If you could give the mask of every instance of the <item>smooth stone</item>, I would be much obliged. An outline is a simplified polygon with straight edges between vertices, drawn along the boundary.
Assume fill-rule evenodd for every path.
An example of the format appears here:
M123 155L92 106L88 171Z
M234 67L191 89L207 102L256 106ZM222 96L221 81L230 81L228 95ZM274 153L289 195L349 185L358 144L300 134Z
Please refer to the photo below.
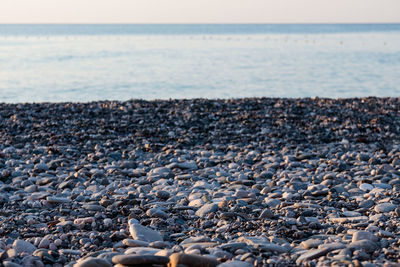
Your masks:
M361 208L369 209L370 208L375 205L375 202L373 200L369 199L370 200L365 200L360 203L359 206Z
M126 246L131 247L145 247L149 246L149 242L142 241L140 240L128 239L124 239L123 241L122 239L122 243Z
M361 190L366 191L367 191L367 192L372 190L374 187L373 185L366 183L362 183L359 187Z
M106 259L97 258L90 257L80 261L73 265L73 267L112 267L112 264L105 260Z
M132 248L128 248L124 253L125 254L129 254L146 255L154 255L160 251L161 251L161 249L146 247L130 247Z
M327 248L323 248L325 249L314 249L310 251L308 251L303 254L298 258L297 257L296 263L297 265L301 265L304 261L308 261L311 260L316 259L325 255L331 251Z
M364 222L368 220L368 217L366 216L358 216L356 217L345 217L329 218L330 221L338 223L345 223L349 222L353 223L360 222Z
M261 245L270 244L270 242L268 238L264 237L260 237L246 236L242 236L237 239L238 242L243 242L249 245L255 246L256 245Z
M364 240L360 240L353 242L351 242L348 246L349 249L356 250L363 250L368 253L371 253L375 251L378 247L376 243L370 240L362 239Z
M338 242L334 242L332 243L328 243L319 245L318 248L319 249L328 249L330 251L341 249L345 248L346 246L345 244Z
M188 248L192 246L195 246L199 248L204 249L217 246L219 244L215 242L199 242L197 243L188 243L182 244L180 245L184 248Z
M168 214L161 210L157 208L153 208L151 209L150 209L146 211L146 215L153 218L159 218L166 219L168 218Z
M62 254L67 255L81 255L82 253L83 252L79 250L69 249L61 249L58 251Z
M197 164L193 161L190 161L186 162L181 162L177 163L177 167L181 169L190 170L197 170L198 168Z
M129 230L131 235L133 239L138 240L144 241L146 242L163 241L163 239L160 234L160 233L149 228L136 223L138 221L132 219L128 222L129 226Z
M232 250L230 249L234 250L243 248L249 245L246 244L248 243L242 242L234 242L232 243L226 243L219 246L219 248L223 249L227 250L225 249Z
M392 211L396 208L396 205L395 205L391 203L383 203L376 205L374 209L377 213L386 213Z
M23 267L22 265L9 261L3 261L2 264L3 267Z
M242 261L232 260L234 261L229 261L218 265L217 267L252 267L255 266L247 262L243 261Z
M270 251L280 253L286 253L290 250L288 248L272 243L268 243L270 244L260 244L261 250L266 251Z
M188 206L196 208L199 208L203 206L205 202L201 199L195 199L191 201L190 201L188 205Z
M195 243L206 242L210 242L211 240L211 238L207 236L199 236L195 237L191 237L187 238L180 243L180 245L190 243Z
M18 239L13 242L13 247L15 250L17 254L19 254L23 252L26 252L30 254L34 254L32 253L37 249L35 246L28 242L23 240Z
M201 207L201 208L197 210L195 214L200 217L204 217L211 213L216 212L218 209L218 205L213 203L209 203L211 204L206 204Z
M352 242L358 241L360 240L364 240L364 239L373 241L374 237L374 236L371 232L365 231L356 231L355 233L354 231L352 238Z
M219 263L215 258L190 254L178 253L173 253L169 258L169 267L176 267L181 264L183 265L187 265L191 267L215 267L219 265Z
M170 198L170 193L164 190L160 190L156 192L156 197L160 198L161 199L166 200Z
M137 265L144 264L142 265L149 264L166 264L169 262L169 258L164 256L144 255L117 255L112 258L112 262L116 264L129 265Z
M281 204L281 200L277 199L273 199L267 198L265 199L265 203L268 207L272 208L276 208Z
M63 203L67 203L71 202L71 200L67 198L61 197L55 197L49 196L46 198L47 202L52 203L58 204Z
M83 204L82 207L83 208L90 211L105 211L105 207L101 206L102 205L88 204Z
M303 247L307 249L316 248L321 244L323 243L323 241L319 239L317 239L311 238L307 240L300 243Z
M50 244L50 240L47 238L43 238L40 242L38 246L38 248L48 248Z
M274 217L274 213L269 209L264 209L261 213L259 217L261 219L270 219Z

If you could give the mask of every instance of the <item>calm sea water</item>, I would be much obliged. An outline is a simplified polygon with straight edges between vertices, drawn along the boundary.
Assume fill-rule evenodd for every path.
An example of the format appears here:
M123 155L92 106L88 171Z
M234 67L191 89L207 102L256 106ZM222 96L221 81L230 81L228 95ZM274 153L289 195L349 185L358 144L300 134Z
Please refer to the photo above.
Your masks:
M400 96L400 24L343 24L303 25L299 24L273 25L0 25L0 102L84 101L105 100L191 98L205 97L210 98L265 97L307 97L311 96L328 97L395 96Z

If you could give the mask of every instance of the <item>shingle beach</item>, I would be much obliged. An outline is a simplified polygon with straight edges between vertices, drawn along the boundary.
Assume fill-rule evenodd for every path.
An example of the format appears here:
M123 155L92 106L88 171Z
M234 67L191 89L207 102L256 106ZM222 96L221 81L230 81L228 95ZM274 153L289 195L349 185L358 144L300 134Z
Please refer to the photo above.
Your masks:
M114 266L248 267L257 266L400 266L400 98L321 99L317 98L290 99L268 98L222 100L118 101L70 103L0 104L0 263L7 267L30 266L34 267L53 266L103 267Z

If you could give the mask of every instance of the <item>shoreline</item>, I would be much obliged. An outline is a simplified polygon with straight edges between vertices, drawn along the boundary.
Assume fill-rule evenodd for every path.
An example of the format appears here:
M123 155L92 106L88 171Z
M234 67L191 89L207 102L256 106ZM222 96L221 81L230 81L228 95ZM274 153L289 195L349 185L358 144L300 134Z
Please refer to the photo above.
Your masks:
M85 103L60 103L0 104L0 259L24 266L31 264L59 266L81 266L144 263L165 266L167 262L189 265L200 262L214 266L225 262L225 266L252 266L338 265L372 266L398 262L400 211L400 98L384 98L371 97L338 99L316 98L272 98L161 100L100 101Z

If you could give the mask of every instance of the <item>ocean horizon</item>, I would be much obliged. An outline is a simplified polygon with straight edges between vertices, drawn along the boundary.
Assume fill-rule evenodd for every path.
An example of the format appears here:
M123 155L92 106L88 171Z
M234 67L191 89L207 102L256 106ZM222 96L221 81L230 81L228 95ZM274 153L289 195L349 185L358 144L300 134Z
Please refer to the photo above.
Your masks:
M0 24L0 102L14 103L29 102L87 102L99 100L210 98L273 97L324 97L337 98L379 96L400 96L400 24Z

